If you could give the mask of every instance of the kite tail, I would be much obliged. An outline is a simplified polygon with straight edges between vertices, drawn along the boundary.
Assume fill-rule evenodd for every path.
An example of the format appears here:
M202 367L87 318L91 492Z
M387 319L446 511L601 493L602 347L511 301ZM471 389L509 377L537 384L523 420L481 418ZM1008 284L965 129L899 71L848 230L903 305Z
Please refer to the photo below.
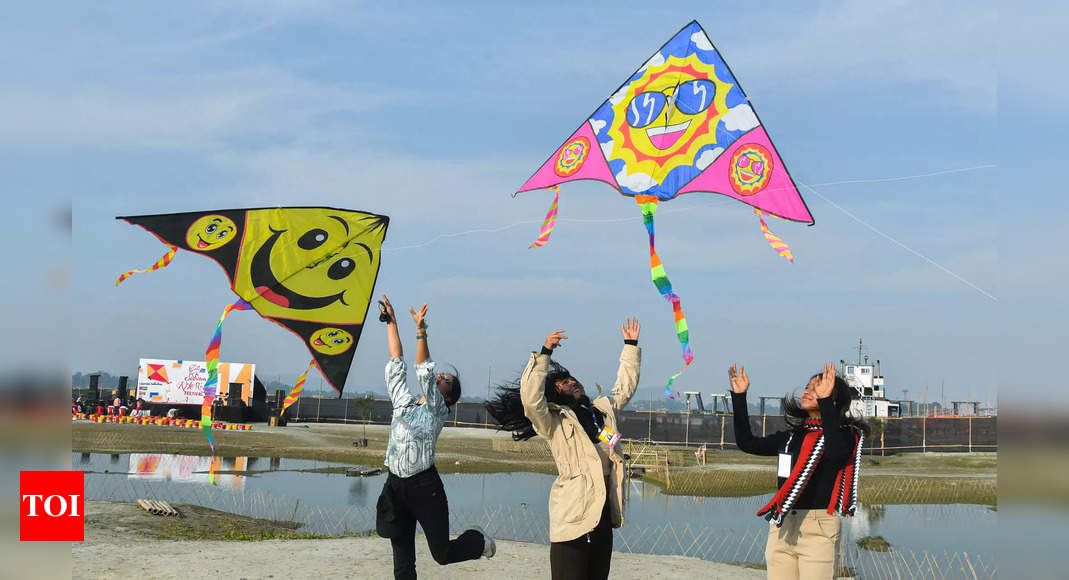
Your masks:
M212 419L211 415L212 405L218 392L218 369L222 326L229 313L234 310L246 310L254 308L243 299L239 299L233 304L229 305L225 308L206 351L206 364L208 376L204 388L204 398L202 404L201 426L205 433L211 449L212 460L209 472L209 480L211 484L215 485L214 470L214 443L211 433Z
M659 291L672 305L677 337L681 345L684 365L681 370L670 377L665 387L665 394L670 398L676 398L670 388L672 384L689 366L694 358L689 343L689 332L685 315L682 310L679 296L674 293L661 261L655 250L654 215L657 208L658 198L654 196L644 195L636 195L635 200L639 205L643 214L643 221L649 235L651 273L652 281Z
M308 373L311 369L316 367L316 362L313 358L308 367L298 378L294 387L285 397L282 408L279 414L281 416L285 413L286 409L298 400L302 392Z
M551 187L555 190L555 197L548 211L541 227L539 237L529 247L529 249L544 246L548 241L550 235L554 228L557 219L559 196L559 186L555 185Z
M754 212L759 217L761 229L772 248L784 258L793 263L793 258L789 246L784 242L770 230L762 216L764 215L760 210L755 208Z
M131 276L136 273L145 273L161 269L170 264L176 253L178 247L168 244L170 250L153 264L152 266L146 269L136 269L126 272L119 276L115 283L116 286Z

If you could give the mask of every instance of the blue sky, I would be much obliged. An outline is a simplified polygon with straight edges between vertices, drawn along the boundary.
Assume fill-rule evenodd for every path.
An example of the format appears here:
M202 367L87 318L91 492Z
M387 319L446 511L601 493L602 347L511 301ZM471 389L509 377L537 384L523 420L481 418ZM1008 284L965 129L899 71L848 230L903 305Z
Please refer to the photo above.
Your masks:
M150 264L166 250L157 240L113 216L240 207L330 205L391 215L378 286L400 306L428 301L432 354L458 366L472 395L486 383L513 378L549 331L565 327L571 337L558 355L586 384L613 382L623 317L640 317L644 352L642 387L658 390L681 363L669 307L649 281L646 238L637 206L601 183L563 185L559 224L546 248L527 250L552 197L544 191L509 196L614 88L680 27L697 18L740 81L796 180L817 189L802 192L817 221L814 227L772 220L770 227L791 246L797 262L787 265L768 247L749 208L720 195L691 194L662 204L657 216L658 250L687 314L696 361L679 382L680 390L723 391L730 362L746 363L757 394L774 395L799 387L826 360L850 359L861 336L882 364L892 398L945 384L948 398L993 399L998 388L1026 383L1066 397L1039 369L1010 370L1056 340L1064 259L1055 230L1067 204L1030 148L1065 150L1053 134L1065 124L1065 106L1047 93L1065 79L1036 80L1008 70L1020 59L1056 65L1047 49L999 50L998 37L1020 23L1003 22L992 2L971 3L968 10L927 2L789 4L684 2L667 5L547 3L400 4L308 2L124 3L27 8L0 29L18 50L0 56L5 71L0 166L6 196L29 224L4 234L19 245L45 234L36 250L11 252L8 261L30 273L31 284L4 281L10 303L70 304L70 308L14 309L8 316L26 331L0 338L10 366L46 359L62 347L72 370L135 374L138 357L200 359L220 312L233 299L221 270L211 261L180 253L170 268L113 286L118 273ZM223 360L256 362L262 376L291 380L307 366L308 352L292 335L251 313L232 314L224 330ZM380 388L386 353L383 329L376 322L365 329L347 385L350 390ZM72 237L47 224L69 202L73 209ZM69 344L49 351L50 328L70 325ZM56 18L49 32L11 22ZM873 181L991 165L980 169L907 180ZM401 327L410 350L415 329Z

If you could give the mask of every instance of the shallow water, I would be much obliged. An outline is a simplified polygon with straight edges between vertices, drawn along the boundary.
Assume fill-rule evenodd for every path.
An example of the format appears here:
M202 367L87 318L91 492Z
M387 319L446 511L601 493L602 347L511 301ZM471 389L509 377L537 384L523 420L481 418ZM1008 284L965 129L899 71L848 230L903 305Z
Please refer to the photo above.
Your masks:
M328 526L331 520L343 521L346 532L372 528L375 504L386 476L348 477L343 474L313 473L297 471L347 465L313 460L278 458L226 458L218 461L217 487L208 483L208 457L159 454L77 454L72 455L74 468L86 471L86 494L89 499L131 501L141 496L240 510L247 515L285 519L293 517L310 525L305 529L333 533L342 529ZM882 535L894 547L915 552L959 552L993 555L997 547L997 513L986 506L961 504L941 505L903 505L863 506L855 517L843 519L843 537L847 543L868 535ZM527 541L545 541L548 495L555 476L536 473L517 472L485 474L441 473L457 530L466 525L462 518L493 519L498 536ZM739 498L712 498L665 495L658 486L631 480L625 518L632 531L671 524L672 529L709 530L758 537L768 525L754 513L770 499L770 494ZM675 554L676 546L659 544L652 538L647 541L649 552ZM753 560L760 550L738 558ZM226 471L244 471L245 475L230 474Z

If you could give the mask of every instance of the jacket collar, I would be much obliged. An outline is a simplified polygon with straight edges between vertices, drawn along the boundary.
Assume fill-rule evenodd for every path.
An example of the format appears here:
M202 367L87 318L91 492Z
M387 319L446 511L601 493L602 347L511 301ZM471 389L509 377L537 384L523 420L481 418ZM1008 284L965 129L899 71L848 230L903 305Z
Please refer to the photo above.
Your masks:
M607 396L600 396L592 400L592 405L596 407L604 413L609 414L612 410L611 403ZM564 414L571 412L574 416L574 412L570 407L564 406L551 402L547 401L547 406L550 410Z

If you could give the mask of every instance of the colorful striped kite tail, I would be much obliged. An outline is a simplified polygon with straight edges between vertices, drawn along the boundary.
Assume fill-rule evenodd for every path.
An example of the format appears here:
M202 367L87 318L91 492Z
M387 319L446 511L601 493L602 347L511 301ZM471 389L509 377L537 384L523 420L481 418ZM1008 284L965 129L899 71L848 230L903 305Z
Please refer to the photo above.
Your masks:
M546 215L540 230L539 236L529 247L529 249L543 246L547 243L556 223L557 219L559 199L559 186L555 185L551 187L555 192L555 197Z
M161 269L170 264L176 254L177 248L176 246L168 244L169 251L160 258L150 267L146 269L135 269L121 274L115 282L116 286L134 274L139 273L145 273Z
M312 360L307 368L298 378L294 387L286 396L283 403L283 406L279 414L280 416L284 415L286 409L298 400L303 390L309 371L317 366L316 362L313 358Z
M211 451L211 457L209 471L209 482L212 486L216 484L214 474L214 442L211 434L212 420L212 406L214 401L214 397L205 397L202 403L202 407L201 426L209 443Z
M680 297L674 292L661 261L655 249L654 214L657 208L658 198L654 196L636 194L635 198L643 213L643 221L649 236L651 279L661 295L672 305L674 321L678 340L681 346L684 365L682 369L671 377L665 387L665 395L669 398L675 399L678 395L673 393L670 387L673 383L689 366L694 358L689 343L689 330L685 315L682 309Z
M221 333L223 324L228 315L235 310L246 310L254 308L248 302L239 298L236 302L226 307L221 316L206 351L206 366L208 375L204 388L204 398L202 404L201 426L204 431L210 445L212 456L212 464L209 470L209 480L211 484L215 485L214 470L214 443L211 435L212 419L212 405L218 390L218 370L221 342Z
M755 207L754 212L759 218L761 229L766 239L774 250L785 259L792 263L794 262L790 248L784 241L773 233L768 227L763 217L763 212Z

